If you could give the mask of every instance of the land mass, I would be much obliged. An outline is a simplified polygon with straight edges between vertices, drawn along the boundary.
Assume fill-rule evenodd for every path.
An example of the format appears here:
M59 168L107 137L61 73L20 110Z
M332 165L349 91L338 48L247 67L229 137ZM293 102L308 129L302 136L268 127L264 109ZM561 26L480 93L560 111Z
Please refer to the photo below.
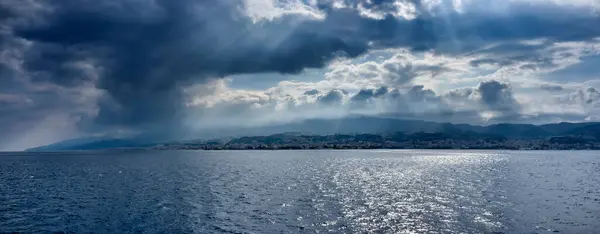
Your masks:
M248 150L259 149L263 150L276 149L485 149L532 150L600 150L600 123L562 123L541 125L523 124L500 124L485 126L462 124L439 123L415 120L406 120L390 118L357 117L338 120L309 120L305 122L260 128L251 128L214 131L213 138L202 138L194 140L150 140L146 138L96 138L76 139L55 144L31 149L28 151L87 150L120 149L193 150Z
M508 139L501 136L485 135L469 133L462 135L447 135L443 133L429 133L421 132L408 135L400 132L395 134L387 135L365 134L349 135L341 134L320 136L316 135L300 135L293 133L288 133L265 136L244 137L227 140L180 142L166 143L150 147L150 149L169 150L291 150L314 149L495 149L518 150L596 150L600 149L600 141L592 139L574 136L567 136L553 137L546 139Z

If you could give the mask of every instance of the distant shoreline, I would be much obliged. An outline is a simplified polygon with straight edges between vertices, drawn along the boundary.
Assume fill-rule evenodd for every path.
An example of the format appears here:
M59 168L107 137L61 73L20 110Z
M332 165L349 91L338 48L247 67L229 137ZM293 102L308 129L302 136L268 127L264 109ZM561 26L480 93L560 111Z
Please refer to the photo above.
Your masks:
M373 150L396 150L400 151L405 150L416 150L439 151L600 151L600 149L478 149L474 148L466 149L462 149L458 148L454 149L441 149L419 148L359 148L355 149L137 149L137 151L343 151L366 150L364 151ZM113 150L116 151L127 151L131 149L125 149L123 150ZM135 148L130 150L136 150Z
M364 150L420 150L443 151L600 151L600 148L579 148L551 149L518 149L498 148L494 149L490 148L349 148L339 149L333 148L311 149L290 149L272 148L250 149L236 149L227 148L223 149L105 149L108 151L130 151L128 150L137 151L341 151ZM79 150L82 151L88 151L86 150Z
M600 150L600 142L592 139L570 136L553 137L545 139L508 139L504 137L484 136L479 135L461 138L433 133L429 134L423 133L416 135L395 135L387 136L371 134L348 135L310 136L303 135L293 136L282 134L267 136L244 137L227 140L191 141L147 144L141 145L122 145L111 147L91 147L81 146L72 148L27 150L27 152L87 151L100 150L104 151L111 150L115 151L132 150L194 150L217 151L228 150L232 151L255 150L263 150L267 151L276 150L375 150L379 149L386 150L500 150L521 151L544 150Z
M443 149L427 148L377 148L335 149L273 149L201 149L166 149L144 148L124 148L122 149L108 149L86 150L68 150L46 151L0 151L0 157L3 154L14 154L39 153L46 154L69 153L74 153L83 152L87 153L100 152L119 152L136 151L140 152L147 151L205 151L209 152L238 151L359 151L380 150L403 151L412 150L435 151L533 151L566 151L600 151L600 149L499 149L489 149L467 148L462 149L460 148Z
M165 139L161 136L143 135L126 138L100 137L78 138L26 150L35 152L44 151L71 150L139 149L186 150L307 150L330 149L421 149L504 150L600 150L600 123L593 122L581 123L560 123L540 125L524 124L499 124L483 126L396 119L392 118L358 117L339 120L326 120L318 119L264 129L232 129L211 133L204 133L214 138L192 139Z
M176 150L180 149L189 150L332 150L383 149L393 150L397 149L416 150L420 149L427 150L600 150L600 142L595 139L575 136L564 136L541 139L510 139L500 136L476 134L459 136L436 133L418 133L410 135L401 134L389 135L366 134L350 135L334 135L322 136L292 135L280 134L268 136L245 137L222 141L173 142L153 146L148 148L160 150Z

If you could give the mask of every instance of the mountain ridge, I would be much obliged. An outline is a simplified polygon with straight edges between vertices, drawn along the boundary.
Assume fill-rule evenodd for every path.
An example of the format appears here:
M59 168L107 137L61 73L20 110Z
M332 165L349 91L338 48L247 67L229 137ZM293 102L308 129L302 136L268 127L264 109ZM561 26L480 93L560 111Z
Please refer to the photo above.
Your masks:
M456 136L468 134L475 135L485 135L503 137L507 139L543 139L553 137L568 136L581 137L593 140L600 140L600 123L595 122L577 123L564 122L553 124L536 125L532 124L516 124L504 123L485 126L478 125L443 123L420 120L401 119L385 117L358 116L339 119L311 119L299 122L261 127L218 129L209 129L200 134L195 141L219 140L236 138L268 136L285 133L292 133L296 135L326 136L340 134L352 134L356 135L365 134L389 135L399 133L409 135L417 133L440 133L449 138ZM185 142L181 140L149 140L142 137L120 138L106 138L96 137L85 141L79 140L82 144L77 144L78 138L53 144L29 149L27 151L85 150L91 150L121 148L147 148L157 144Z

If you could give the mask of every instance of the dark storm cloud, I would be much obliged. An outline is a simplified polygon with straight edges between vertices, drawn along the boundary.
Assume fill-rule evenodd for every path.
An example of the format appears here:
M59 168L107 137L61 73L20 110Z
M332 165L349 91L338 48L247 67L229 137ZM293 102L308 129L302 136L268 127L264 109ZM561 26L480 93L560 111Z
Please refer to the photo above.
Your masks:
M504 51L517 51L517 47L544 47L544 45L523 45L516 42L520 40L547 38L547 43L555 41L580 41L590 40L600 35L600 30L596 26L600 21L600 16L574 8L566 8L551 4L539 4L512 3L508 10L498 13L492 9L484 11L467 11L463 13L448 11L444 13L419 15L415 20L405 21L395 21L388 17L375 23L367 21L364 23L372 28L365 33L376 33L381 39L377 45L384 46L402 45L415 50L434 50L440 53L462 53L476 50L492 43L505 42L514 42L504 46L494 47L495 50Z
M71 62L89 58L104 69L105 74L98 82L98 88L106 90L109 96L102 102L98 121L102 122L127 125L176 119L182 100L179 87L208 78L234 74L264 72L297 73L306 68L318 68L324 66L327 61L339 55L355 57L367 50L366 38L354 39L325 23L314 21L296 23L293 16L253 25L248 17L240 14L239 1L175 1L159 0L152 2L126 1L114 1L106 2L66 0L62 1L41 1L55 10L44 17L44 23L17 27L14 32L17 36L37 42L35 52L28 55L25 61L25 68L35 74L35 79L54 82L63 85L78 84L82 78L78 71L68 66Z
M0 5L0 20L4 20L8 19L12 17L14 17L14 13L11 8L10 8L7 6Z
M3 77L3 79L0 79L0 91L9 91L6 89L10 89L8 88L13 87L13 80L8 78L14 76L14 71L8 66L6 64L0 63L0 77Z

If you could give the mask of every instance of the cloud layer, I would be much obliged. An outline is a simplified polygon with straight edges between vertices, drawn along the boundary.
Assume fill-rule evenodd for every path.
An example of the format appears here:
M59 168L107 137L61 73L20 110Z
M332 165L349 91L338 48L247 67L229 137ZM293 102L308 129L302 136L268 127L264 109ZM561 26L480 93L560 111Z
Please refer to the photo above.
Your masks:
M594 76L578 82L544 80L546 75L583 62L582 58L598 56L600 9L596 1L522 0L518 1L380 0L333 0L311 1L236 0L228 1L193 0L114 0L102 1L80 0L4 0L0 4L0 126L7 130L0 138L0 148L16 149L81 135L148 131L174 135L189 127L200 129L211 122L238 123L243 119L249 124L269 124L275 121L290 121L318 117L342 117L349 114L392 114L397 116L480 123L487 121L522 121L526 122L567 120L592 121L598 117ZM283 81L265 90L231 88L229 83L239 75L250 75L258 79L265 73L289 74L298 80ZM317 70L318 81L302 81L308 70ZM536 92L548 96L541 101L524 94ZM556 103L565 106L556 110Z

